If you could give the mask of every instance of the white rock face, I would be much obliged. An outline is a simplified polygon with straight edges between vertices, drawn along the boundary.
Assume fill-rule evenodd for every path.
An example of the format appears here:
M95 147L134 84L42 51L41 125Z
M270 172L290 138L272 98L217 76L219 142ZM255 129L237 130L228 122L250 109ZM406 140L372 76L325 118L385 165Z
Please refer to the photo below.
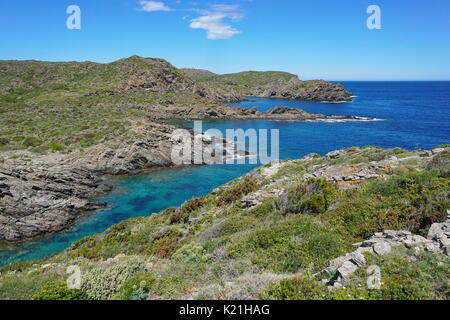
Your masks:
M345 261L340 268L337 269L338 272L342 278L345 278L354 273L358 268L358 266L352 262L350 261Z
M384 255L391 252L391 248L390 244L384 241L382 241L374 244L373 249L376 254L380 255Z

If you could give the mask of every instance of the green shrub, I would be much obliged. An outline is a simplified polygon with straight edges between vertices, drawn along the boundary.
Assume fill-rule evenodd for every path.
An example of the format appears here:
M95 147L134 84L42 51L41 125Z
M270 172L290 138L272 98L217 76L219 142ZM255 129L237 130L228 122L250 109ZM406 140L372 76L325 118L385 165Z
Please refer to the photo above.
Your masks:
M268 289L264 291L260 294L260 298L264 300L322 300L326 296L327 290L324 285L320 284L320 282L310 276L302 276L283 280L278 283L273 283Z
M62 145L62 144L55 141L50 142L47 146L47 148L53 151L60 151L64 150L64 145Z
M35 300L88 300L88 296L86 292L80 289L69 289L66 284L67 283L61 282L56 283L48 283L43 286L37 293L33 295L32 299Z
M446 210L450 208L450 179L441 177L438 170L431 171L398 173L386 179L382 179L366 182L358 188L339 192L335 206L324 214L323 218L341 230L343 234L360 239L366 239L370 237L376 232L388 229L395 230L406 230L425 235L432 223L444 221L446 214Z
M22 144L27 147L37 147L41 145L42 143L42 142L39 138L35 137L26 137L22 143Z
M288 190L286 194L281 197L278 203L278 207L285 213L296 213L319 214L324 212L328 209L336 191L335 187L323 179L310 179L303 183L298 185Z
M267 228L258 228L248 233L227 247L228 254L233 258L246 257L251 257L251 261L255 264L279 273L296 273L300 268L305 268L317 270L325 266L328 261L338 256L346 251L346 247L336 231L329 227L324 226L314 223L314 217L303 215L291 215L287 220Z
M217 197L216 202L217 206L225 205L231 203L240 199L244 196L259 189L259 186L255 178L245 177L241 183L224 191Z
M83 275L82 282L82 289L86 292L90 299L99 300L107 300L112 298L127 279L144 270L144 263L136 259L132 259L110 267L101 267L95 268Z
M140 274L130 278L124 282L117 294L116 298L120 300L145 300L153 285L156 280L152 275L148 274Z
M205 249L201 246L193 243L189 243L191 244L186 245L181 248L173 255L173 259L189 264L193 264L201 262L207 262L211 259L211 255L207 254Z
M9 142L10 141L6 138L0 137L0 146L4 146L8 144Z
M1 277L0 286L0 300L30 300L34 294L38 292L46 283L58 281L64 281L63 276L50 273L42 273L38 272L34 273L29 273L31 269L20 271L18 268L15 274ZM3 270L1 275L4 275Z

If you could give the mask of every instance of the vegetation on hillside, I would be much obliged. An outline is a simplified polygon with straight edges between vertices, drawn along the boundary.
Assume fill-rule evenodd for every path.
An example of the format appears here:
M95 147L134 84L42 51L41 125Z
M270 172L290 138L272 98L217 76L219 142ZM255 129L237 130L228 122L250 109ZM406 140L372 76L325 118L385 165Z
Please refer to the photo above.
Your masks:
M265 72L251 71L237 73L200 77L193 78L195 81L209 88L217 88L233 90L243 95L250 95L256 87L265 86L269 84L285 83L299 78L297 76L286 72L270 71Z
M63 151L86 147L100 143L128 139L132 134L130 120L152 116L152 109L172 105L183 107L212 103L195 93L195 85L179 71L163 60L155 59L146 59L135 56L108 64L87 63L54 63L34 61L0 61L0 151L18 150L27 149L34 152Z
M183 68L179 70L184 73L186 76L195 81L215 76L216 74L210 71L206 70L191 68Z
M385 150L373 147L347 149L338 157L311 157L299 160L285 161L270 176L265 172L272 169L270 164L252 171L246 176L226 184L205 197L190 200L179 208L170 208L158 214L124 221L112 227L106 232L79 240L67 250L46 260L11 264L0 270L0 299L34 298L39 299L151 299L383 299L450 299L450 293L448 284L450 259L447 255L427 252L416 254L413 248L399 247L383 257L367 254L365 259L381 268L383 286L379 289L368 289L365 284L367 276L363 267L353 275L351 284L341 289L329 290L316 275L328 265L330 260L352 251L352 244L366 239L376 232L388 229L409 231L425 235L432 223L443 221L450 206L450 182L449 151L437 153L430 162L422 160L421 151L410 152L400 149ZM370 161L383 161L385 165L377 169L381 177L344 184L331 183L321 178L305 178L316 168L367 165ZM60 284L69 276L64 272L69 265L78 265L83 273L81 291L70 291ZM241 199L258 193L260 203L251 208L246 207ZM274 196L271 191L283 190L282 196ZM393 156L401 161L394 165L389 162Z

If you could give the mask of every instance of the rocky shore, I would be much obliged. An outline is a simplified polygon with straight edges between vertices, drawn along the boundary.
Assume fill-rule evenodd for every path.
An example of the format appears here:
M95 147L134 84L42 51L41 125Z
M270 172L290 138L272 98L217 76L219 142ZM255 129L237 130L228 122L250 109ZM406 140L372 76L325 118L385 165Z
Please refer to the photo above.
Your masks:
M314 122L335 121L372 121L377 119L371 118L360 117L354 116L337 116L311 113L300 109L281 106L276 107L266 112L259 112L256 107L248 109L240 107L231 108L226 106L211 106L213 107L191 108L169 107L164 110L155 110L151 116L158 120L245 120L263 120L286 121Z
M90 199L96 196L111 191L111 187L103 182L102 176L135 174L147 169L151 169L174 166L171 157L172 147L176 146L181 141L174 141L171 136L176 127L157 122L147 121L144 125L136 126L134 132L133 143L123 142L96 145L85 150L77 150L67 154L59 153L54 153L38 156L27 151L17 152L12 152L13 157L8 157L0 166L0 241L20 241L33 238L40 235L60 231L72 225L75 220L82 214L102 207L102 203L94 202ZM203 138L203 146L208 147L211 141Z
M175 142L171 140L171 134L177 128L157 121L160 120L262 120L260 119L283 121L362 121L370 119L348 116L330 116L310 113L297 109L285 107L277 107L265 113L252 109L222 107L218 108L177 108L173 107L159 114L155 111L150 118L158 120L149 120L143 125L135 126L132 142L100 144L81 151L77 150L68 154L54 153L38 156L27 151L15 152L5 156L6 160L0 164L0 241L20 241L33 238L43 234L61 231L71 226L82 213L101 208L103 204L91 200L94 196L111 191L111 187L103 183L101 177L105 175L116 175L135 174L148 169L174 166L171 157L171 152ZM205 140L204 144L210 143Z
M286 83L267 85L262 87L258 87L252 92L252 96L256 97L267 98L292 99L297 100L304 100L328 102L349 102L353 100L351 93L344 88L342 84L336 83L331 83L324 81L317 81L303 82L295 78Z

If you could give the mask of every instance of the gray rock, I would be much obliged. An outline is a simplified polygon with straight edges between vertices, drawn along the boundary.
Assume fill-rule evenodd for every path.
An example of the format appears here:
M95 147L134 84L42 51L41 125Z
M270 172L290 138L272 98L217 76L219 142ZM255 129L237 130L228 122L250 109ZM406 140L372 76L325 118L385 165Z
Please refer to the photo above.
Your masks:
M375 253L381 256L391 252L391 245L385 241L381 241L374 244L373 249Z
M434 154L437 154L445 151L447 149L443 148L436 148L432 150L433 155Z
M333 159L336 159L342 156L344 152L341 150L335 150L337 151L332 151L326 154L326 157Z
M403 241L406 247L411 248L415 246L419 246L424 245L430 242L430 240L418 235L413 235L411 236L407 236Z
M445 222L443 223L438 223L432 224L432 225L429 230L427 237L428 239L432 240L436 239L437 236L442 233L450 231L450 222Z
M358 268L358 266L352 262L350 261L345 261L341 267L337 269L338 273L340 274L342 278L346 278L355 272Z
M428 242L425 246L425 250L428 251L435 253L440 252L440 247L437 243L433 242L429 243Z
M364 255L357 251L356 251L351 254L351 261L355 263L358 267L360 267L366 264L366 260L364 256Z
M351 255L350 254L346 254L348 255L341 256L330 261L329 267L326 269L330 271L332 270L336 270L342 266L343 264L351 259Z
M388 235L387 233L388 231L383 232L385 233L381 232L377 232L373 235L375 236L373 237L382 238L385 234Z
M356 251L362 254L364 254L366 252L373 253L373 248L371 247L359 247Z
M450 247L450 238L449 238L445 235L444 234L440 236L439 239L440 244L444 247Z
M334 282L332 288L335 289L339 289L343 288L343 285L339 282Z

